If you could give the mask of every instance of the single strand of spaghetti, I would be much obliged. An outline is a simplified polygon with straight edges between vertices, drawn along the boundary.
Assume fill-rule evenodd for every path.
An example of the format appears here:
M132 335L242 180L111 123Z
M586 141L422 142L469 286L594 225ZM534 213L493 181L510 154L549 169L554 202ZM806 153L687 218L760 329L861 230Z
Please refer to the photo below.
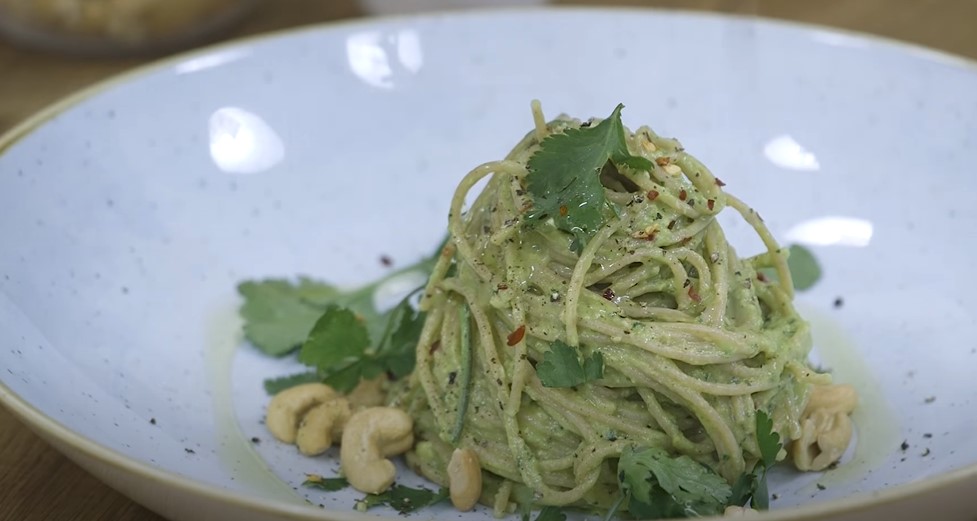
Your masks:
M446 383L448 379L444 373L446 367L456 368L460 365L461 353L456 350L460 343L460 334L459 311L463 308L450 300L451 304L441 318L440 346L431 357L431 372L434 383L440 390L439 401L442 405L438 408L431 408L442 436L454 437L454 429L458 424L458 415L445 400L440 400L441 396L446 396L448 391ZM458 299L457 295L452 295L451 299ZM460 382L458 392L461 397Z
M584 289L584 279L593 261L595 254L600 247L617 229L620 223L613 223L603 227L588 243L581 252L568 285L563 314L563 320L565 327L567 344L571 346L577 346L577 320L579 300Z
M709 300L709 304L700 316L703 323L716 327L722 327L727 307L730 290L728 280L728 258L725 237L718 223L714 221L706 230L705 244L706 252L710 257L711 267L707 268L715 281L715 285L710 292L712 296Z
M608 458L619 457L625 447L633 444L633 440L618 439L618 440L587 446L582 446L577 450L578 455L575 466L575 474L582 475L586 475L599 472L600 465Z
M721 202L723 193L714 176L709 169L696 158L688 153L680 152L674 160L674 163L678 165L686 175L690 182L705 196L713 199L717 202Z
M537 142L541 142L546 138L549 133L544 115L539 100L531 100L531 110L535 126L536 138Z
M523 389L529 377L534 371L527 355L527 342L525 334L514 346L506 346L512 348L513 364L512 373L506 410L507 414L514 417L518 414L522 401ZM525 327L526 321L525 314L518 299L513 299L511 311L512 320L521 327ZM509 244L508 248L508 255L515 257L518 246Z
M509 480L504 480L496 492L493 502L493 514L496 519L501 519L506 513L508 507L513 485L513 482Z
M431 300L437 292L436 287L439 282L444 279L447 272L450 268L453 257L455 253L455 246L450 243L446 243L442 248L428 280L418 305L419 309L426 312L432 308Z
M451 436L451 442L456 445L461 435L470 399L470 394L472 381L473 363L470 329L470 312L468 306L459 306L459 315L458 319L460 328L459 341L460 360L459 375L460 396L457 413L457 418Z
M750 224L755 230L767 249L772 255L776 255L774 266L778 276L780 286L789 299L794 298L794 290L791 275L785 259L781 256L776 254L779 250L779 245L756 211L731 194L726 193L728 204L738 212L746 222Z
M498 197L501 207L501 211L496 212L498 221L502 221L496 227L497 231L490 236L489 241L493 244L499 246L512 239L515 234L520 231L522 222L519 210L516 205L518 204L516 193L509 193L510 197ZM520 185L515 175L508 175L506 181L507 188L511 191L519 190Z
M439 341L444 309L439 306L429 311L418 340L419 348L415 350L416 359L414 375L415 373L428 399L431 411L438 411L443 408L440 395L437 391L437 386L434 380L433 371L430 363L432 356L430 346Z
M702 296L712 291L712 273L710 267L702 256L693 251L684 248L669 252L672 256L681 260L689 264L694 267L698 273L698 291Z

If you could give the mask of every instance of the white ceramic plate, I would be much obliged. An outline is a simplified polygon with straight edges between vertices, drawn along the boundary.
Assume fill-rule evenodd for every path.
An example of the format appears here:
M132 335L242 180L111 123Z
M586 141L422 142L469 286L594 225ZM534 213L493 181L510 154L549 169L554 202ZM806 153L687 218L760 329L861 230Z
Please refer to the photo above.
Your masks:
M0 400L49 441L111 485L173 520L353 518L353 493L321 494L297 487L306 472L329 473L337 468L332 459L303 459L293 448L272 442L260 422L265 401L260 378L287 372L289 363L262 358L240 340L235 284L243 278L305 274L352 286L384 273L383 253L402 265L429 251L441 235L450 191L471 166L500 157L530 127L529 99L540 98L549 114L606 115L617 102L626 103L625 121L679 137L739 195L759 209L778 237L811 246L825 268L824 278L798 300L814 324L818 354L840 380L854 382L865 399L857 415L860 443L849 463L831 475L776 475L771 519L915 519L937 512L942 519L977 518L977 387L972 380L977 362L977 262L971 234L977 224L977 72L970 63L923 49L811 27L708 15L646 11L553 10L462 14L369 21L298 31L209 49L142 69L65 100L10 133L0 146ZM419 518L457 516L448 508L415 515ZM489 519L483 509L464 519ZM731 227L734 242L744 228Z

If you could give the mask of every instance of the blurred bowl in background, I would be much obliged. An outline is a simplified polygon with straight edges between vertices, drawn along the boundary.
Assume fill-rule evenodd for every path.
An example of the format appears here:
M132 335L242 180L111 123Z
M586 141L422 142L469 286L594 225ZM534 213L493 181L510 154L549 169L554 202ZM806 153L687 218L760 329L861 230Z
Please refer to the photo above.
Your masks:
M377 15L390 15L416 13L430 11L440 11L470 8L489 8L538 6L547 4L549 0L360 0L360 5L368 14Z
M206 41L242 20L258 4L259 0L0 0L0 35L20 45L51 51L90 55L117 55L156 54L189 47Z

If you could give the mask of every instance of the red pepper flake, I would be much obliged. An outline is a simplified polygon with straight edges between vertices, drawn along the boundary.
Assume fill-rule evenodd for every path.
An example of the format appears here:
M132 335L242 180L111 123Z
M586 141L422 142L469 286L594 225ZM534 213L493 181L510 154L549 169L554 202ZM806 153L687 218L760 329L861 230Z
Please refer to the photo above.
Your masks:
M568 209L566 205L561 205L559 208L559 212L561 217L566 217L568 214Z
M693 301L697 303L701 302L701 296L698 294L693 285L690 285L688 289L688 295Z
M506 290L508 289L508 285L505 283L500 283L497 285L497 289L501 291L502 290Z
M762 272L758 272L757 275L757 280L761 281L762 282L767 282L768 279L767 278Z
M669 164L670 162L670 158L665 156L661 156L663 157L657 157L655 161L658 165L663 167Z
M688 195L686 190L684 189L682 189L679 194L679 198L681 201L685 201Z
M648 202L656 200L660 194L657 190L651 190L647 192L647 198Z
M714 210L715 202L713 199L708 199L707 202L707 207L710 211Z
M602 294L602 295L606 300L613 301L616 295L610 287L607 287Z
M517 344L522 341L525 335L526 327L525 325L520 325L518 328L508 335L507 340L507 345L511 347Z
M722 187L726 185L727 184L717 177L716 179L715 177L715 184L718 186Z

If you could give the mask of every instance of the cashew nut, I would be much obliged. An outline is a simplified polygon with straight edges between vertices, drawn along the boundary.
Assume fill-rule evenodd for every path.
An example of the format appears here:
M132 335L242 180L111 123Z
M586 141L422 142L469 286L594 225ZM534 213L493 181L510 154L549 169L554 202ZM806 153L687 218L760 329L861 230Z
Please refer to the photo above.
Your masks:
M747 507L732 505L725 507L723 515L725 517L749 517L754 516L759 514L759 512L751 507Z
M380 493L391 486L396 476L395 465L386 457L406 452L413 444L413 422L409 415L402 410L390 407L370 407L357 412L350 417L343 431L340 454L342 471L351 485L357 490L366 493Z
M805 413L811 413L817 410L822 409L832 412L840 412L849 413L853 411L858 401L857 392L851 385L845 384L837 385L818 385L813 387L808 403L805 409Z
M296 444L301 453L308 456L314 456L322 453L330 448L334 439L341 437L345 425L351 414L350 404L346 399L340 397L318 404L307 412L302 419L297 431Z
M801 437L793 442L791 450L795 467L803 471L812 470L816 471L823 470L841 458L848 446L853 430L851 421L846 412L832 412L826 409L818 409L801 422Z
M266 426L275 438L286 443L294 443L301 418L312 408L319 404L333 399L336 395L335 391L329 386L319 383L308 383L289 388L280 392L274 396L269 405L266 414Z
M482 490L482 477L480 463L477 454L473 449L455 449L447 466L447 472L449 480L450 499L455 508L463 512L471 510L480 498Z
M345 396L353 409L359 409L383 405L386 397L383 388L386 379L385 375L377 378L369 380L361 380L357 386Z
M851 385L820 385L813 388L807 405L801 418L801 436L791 444L791 453L794 464L799 470L823 470L841 458L848 446L853 432L853 426L848 414L852 412L857 404L857 393Z

